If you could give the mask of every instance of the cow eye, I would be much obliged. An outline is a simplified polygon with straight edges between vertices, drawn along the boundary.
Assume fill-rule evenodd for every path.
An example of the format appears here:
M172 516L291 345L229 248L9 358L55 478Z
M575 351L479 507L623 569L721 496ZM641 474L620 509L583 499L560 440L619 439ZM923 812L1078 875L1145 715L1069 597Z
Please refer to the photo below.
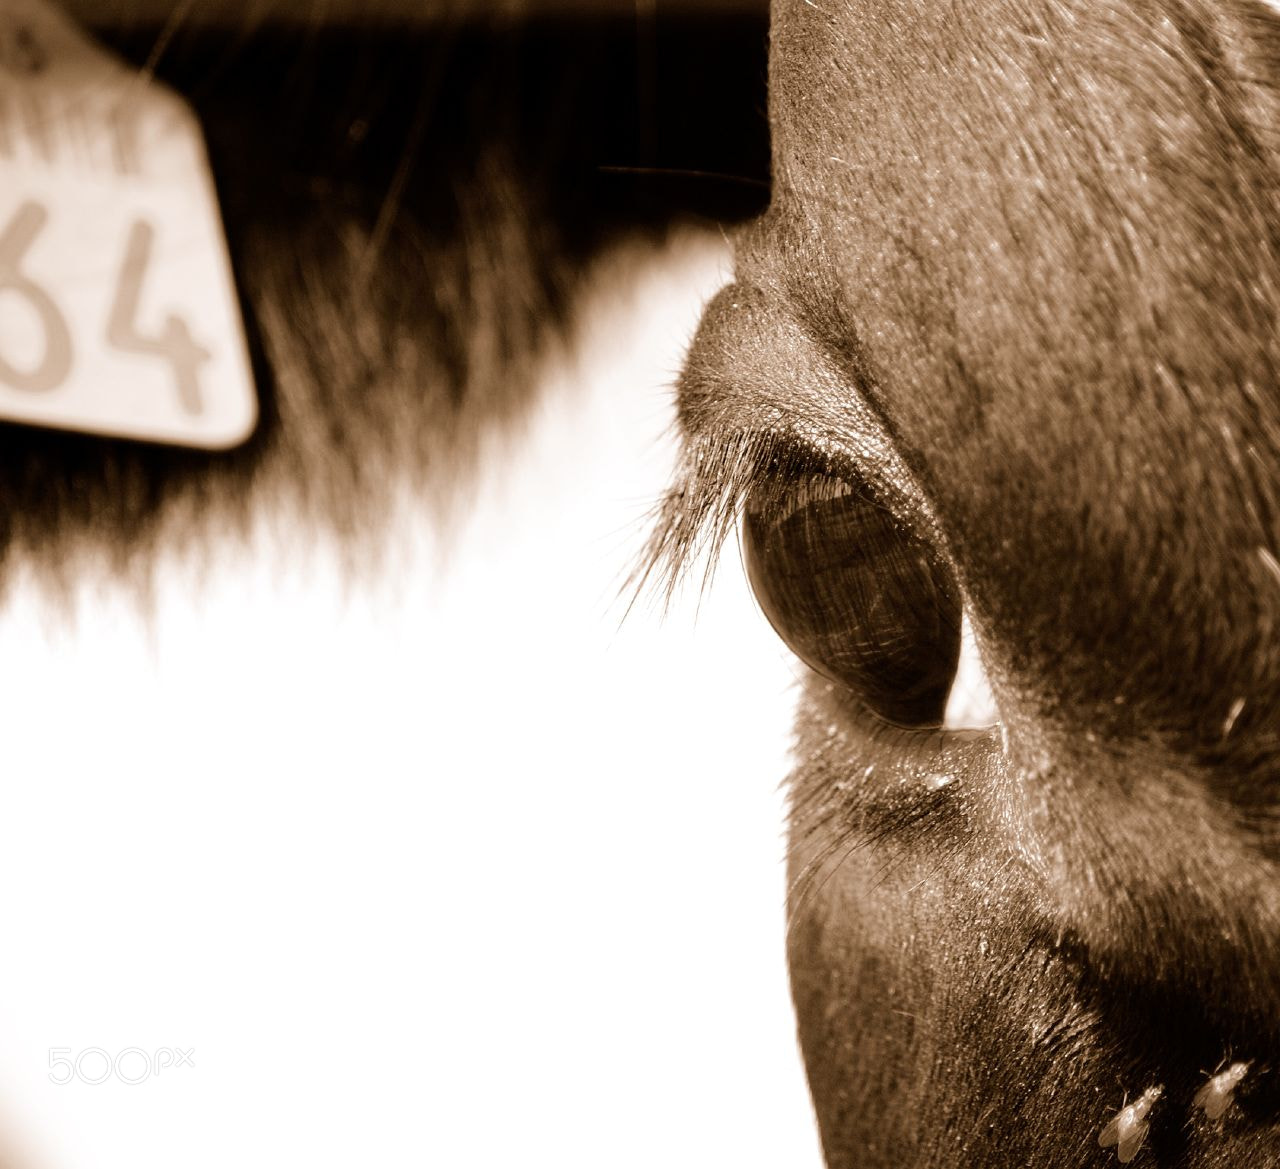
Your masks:
M949 703L961 658L963 615L961 596L953 571L934 549L894 516L870 488L827 475L810 475L755 490L746 502L743 525L743 554L752 588L768 620L794 653L818 672L845 686L870 712L889 723L905 727L947 726L954 703Z

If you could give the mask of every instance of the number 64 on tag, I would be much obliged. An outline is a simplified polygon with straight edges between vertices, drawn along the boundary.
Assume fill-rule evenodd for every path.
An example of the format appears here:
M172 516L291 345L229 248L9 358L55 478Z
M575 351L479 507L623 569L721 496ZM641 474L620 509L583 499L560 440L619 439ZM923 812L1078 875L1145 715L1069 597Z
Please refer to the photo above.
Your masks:
M60 225L57 208L29 196L0 221L0 417L58 427L214 448L232 445L248 435L257 414L252 392L227 382L248 379L244 352L219 354L217 327L204 332L189 320L184 299L196 313L201 307L201 284L176 278L190 263L190 248L167 265L158 256L165 243L150 215L103 215L90 247L75 247L72 240L84 232L84 223ZM244 348L239 335L224 339L223 349ZM182 308L169 308L175 298Z
M198 377L200 367L212 355L193 340L185 320L172 314L166 318L163 335L144 337L135 322L141 295L142 282L156 233L150 223L140 218L131 224L106 327L106 341L121 352L148 355L171 362L179 401L186 412L197 415L202 413ZM18 368L5 353L0 353L0 381L12 389L34 393L54 393L66 380L72 368L74 344L68 323L52 294L20 269L22 258L48 218L48 210L36 201L22 203L12 221L0 236L0 290L24 298L38 317L43 338L43 355L33 368Z

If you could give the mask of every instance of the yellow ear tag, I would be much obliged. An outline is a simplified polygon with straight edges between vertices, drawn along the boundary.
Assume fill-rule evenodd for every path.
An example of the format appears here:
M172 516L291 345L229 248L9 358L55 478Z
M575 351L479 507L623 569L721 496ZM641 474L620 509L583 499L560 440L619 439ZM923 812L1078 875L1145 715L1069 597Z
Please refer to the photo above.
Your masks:
M231 447L249 436L257 420L256 395L213 183L197 118L181 97L107 54L46 0L0 0L0 419L210 449Z

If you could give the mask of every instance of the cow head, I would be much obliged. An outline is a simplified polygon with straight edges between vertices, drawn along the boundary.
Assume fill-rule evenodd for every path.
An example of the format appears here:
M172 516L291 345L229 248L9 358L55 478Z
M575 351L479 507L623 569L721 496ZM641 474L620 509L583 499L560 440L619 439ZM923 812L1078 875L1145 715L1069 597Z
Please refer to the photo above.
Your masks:
M772 43L773 206L738 242L736 281L709 306L679 386L687 458L657 543L678 560L707 532L722 537L743 505L745 559L766 614L807 665L792 786L789 956L800 1032L828 1161L833 1166L1099 1165L1140 1156L1160 1165L1257 1165L1280 1157L1280 821L1276 820L1280 699L1280 204L1280 22L1259 2L1072 0L931 4L910 0L775 0ZM999 712L993 727L950 727L946 703L965 625L972 626Z

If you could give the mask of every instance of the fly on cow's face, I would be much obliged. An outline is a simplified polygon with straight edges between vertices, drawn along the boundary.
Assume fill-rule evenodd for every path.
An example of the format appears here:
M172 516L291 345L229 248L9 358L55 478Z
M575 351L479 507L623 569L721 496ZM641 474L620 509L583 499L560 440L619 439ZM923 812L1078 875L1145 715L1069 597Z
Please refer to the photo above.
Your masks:
M1121 1163L1127 1163L1133 1159L1141 1147L1149 1128L1148 1117L1153 1107L1163 1094L1163 1087L1157 1086L1146 1090L1138 1100L1123 1107L1099 1134L1099 1145L1105 1147L1116 1146L1118 1158Z

